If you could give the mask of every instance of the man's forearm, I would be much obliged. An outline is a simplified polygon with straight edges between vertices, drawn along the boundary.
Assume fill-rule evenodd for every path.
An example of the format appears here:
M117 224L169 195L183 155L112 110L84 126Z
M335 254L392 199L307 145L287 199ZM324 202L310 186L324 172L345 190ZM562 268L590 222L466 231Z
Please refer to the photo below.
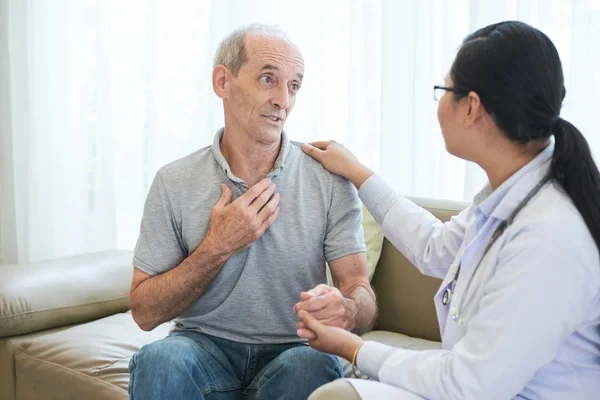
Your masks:
M134 318L141 328L148 331L153 329L160 324L171 320L180 315L196 301L219 271L230 255L222 253L215 253L209 245L202 242L198 249L183 261L180 265L165 273L147 279L140 283L130 294L130 302Z
M350 323L348 330L356 334L360 335L370 330L374 325L377 309L375 295L370 286L366 286L360 285L353 288L346 293L342 292L345 298L345 306Z

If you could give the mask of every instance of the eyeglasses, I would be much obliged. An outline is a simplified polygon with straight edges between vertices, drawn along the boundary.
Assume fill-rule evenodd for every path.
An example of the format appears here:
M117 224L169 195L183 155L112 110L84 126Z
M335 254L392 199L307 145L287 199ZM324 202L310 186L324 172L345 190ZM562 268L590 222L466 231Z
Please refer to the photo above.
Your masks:
M433 87L433 98L435 102L439 101L444 94L447 91L459 94L461 94L465 95L469 93L469 91L451 87L441 86L437 86L437 85Z

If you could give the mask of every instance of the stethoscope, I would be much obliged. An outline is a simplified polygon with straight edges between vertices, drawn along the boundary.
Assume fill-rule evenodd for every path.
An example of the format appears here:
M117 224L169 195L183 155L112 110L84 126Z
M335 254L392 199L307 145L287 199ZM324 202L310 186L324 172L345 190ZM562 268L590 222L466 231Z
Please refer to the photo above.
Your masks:
M451 317L453 321L457 321L464 304L465 297L469 290L472 280L489 250L495 242L503 233L508 226L510 226L517 215L538 191L552 178L549 174L539 182L517 206L507 219L501 222L494 232L491 239L479 260L468 282L463 295L456 310ZM445 289L442 299L442 304L446 306L451 302L457 282L460 272L462 263L460 263L456 273L449 288Z

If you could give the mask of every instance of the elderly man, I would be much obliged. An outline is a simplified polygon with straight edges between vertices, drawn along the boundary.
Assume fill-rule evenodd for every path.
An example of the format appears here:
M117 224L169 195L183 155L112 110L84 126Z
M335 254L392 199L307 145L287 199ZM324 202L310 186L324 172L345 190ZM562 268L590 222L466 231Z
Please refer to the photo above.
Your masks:
M156 175L147 198L133 262L134 270L130 299L134 319L143 330L150 330L164 322L173 320L172 331L167 338L143 347L130 361L130 394L133 399L237 399L242 397L268 399L306 399L315 388L341 376L341 366L335 357L311 349L296 335L297 311L304 309L322 322L362 333L372 324L376 310L374 295L368 282L359 199L350 183L329 173L304 153L283 131L284 123L292 110L303 80L304 66L300 51L280 31L266 26L254 25L232 33L222 42L216 54L212 79L214 91L223 101L225 123L215 136L213 144L161 168ZM326 280L325 261L329 262L336 289L322 285Z

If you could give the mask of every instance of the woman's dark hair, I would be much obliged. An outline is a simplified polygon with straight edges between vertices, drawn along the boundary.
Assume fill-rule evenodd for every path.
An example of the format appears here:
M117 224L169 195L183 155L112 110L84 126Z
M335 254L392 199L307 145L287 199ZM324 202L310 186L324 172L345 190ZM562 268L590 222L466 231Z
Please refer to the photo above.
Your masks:
M458 99L470 91L477 92L484 107L507 137L519 143L526 143L532 140L548 138L553 135L555 139L555 148L551 165L551 177L562 186L582 216L597 245L600 250L600 179L600 174L597 166L594 162L587 142L579 130L570 123L559 116L562 102L566 93L561 62L557 50L549 38L540 31L522 22L506 21L485 27L467 36L458 53L450 71L454 86L462 92L453 94Z

